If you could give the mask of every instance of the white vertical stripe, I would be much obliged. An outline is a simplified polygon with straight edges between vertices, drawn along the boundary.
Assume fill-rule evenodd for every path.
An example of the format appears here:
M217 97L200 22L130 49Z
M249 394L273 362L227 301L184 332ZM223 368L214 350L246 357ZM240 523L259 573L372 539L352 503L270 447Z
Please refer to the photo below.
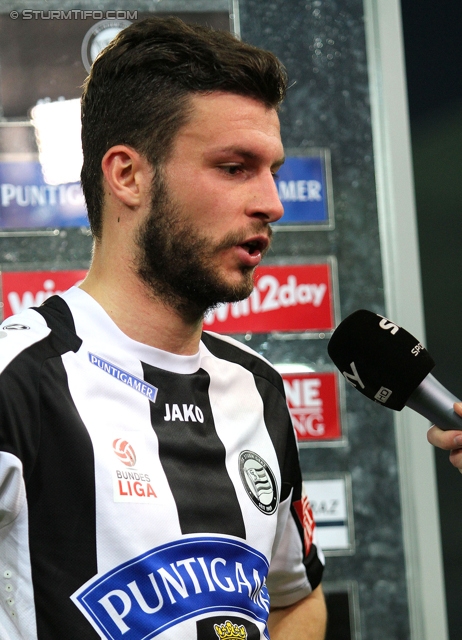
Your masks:
M151 424L149 400L131 387L90 363L87 349L82 347L78 354L65 354L63 361L68 375L71 394L81 417L91 437L95 459L96 518L98 572L103 573L128 560L152 548L181 535L176 506L158 456L158 441ZM138 500L137 496L132 496L133 501L114 501L114 479L117 471L135 473L149 478L156 497L147 502ZM142 363L99 344L84 343L94 353L139 378L143 378ZM113 444L116 439L126 439L136 451L136 464L129 468L119 460L114 451ZM128 491L126 481L123 490Z

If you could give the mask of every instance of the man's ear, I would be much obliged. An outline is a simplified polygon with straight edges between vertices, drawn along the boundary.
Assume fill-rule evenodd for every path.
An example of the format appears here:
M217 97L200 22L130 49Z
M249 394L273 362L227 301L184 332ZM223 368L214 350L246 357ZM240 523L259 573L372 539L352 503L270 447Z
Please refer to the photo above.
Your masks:
M107 151L102 160L102 169L106 183L106 188L109 188L109 196L113 196L119 200L128 207L133 208L141 204L146 187L151 182L151 178L148 174L150 170L147 160L131 147L124 145L116 145Z

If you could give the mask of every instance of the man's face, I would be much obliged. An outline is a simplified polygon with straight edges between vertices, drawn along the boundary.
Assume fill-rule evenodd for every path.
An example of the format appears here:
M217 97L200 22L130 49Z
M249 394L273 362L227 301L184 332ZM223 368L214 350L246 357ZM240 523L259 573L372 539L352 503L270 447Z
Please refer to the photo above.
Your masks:
M228 93L215 92L210 94L192 97L192 114L188 122L179 131L168 159L154 180L152 210L140 228L138 236L139 255L138 272L154 294L176 309L193 317L202 315L206 309L219 303L236 301L247 297L253 289L253 273L269 246L271 230L269 224L279 219L283 213L273 176L284 160L277 112L252 99Z

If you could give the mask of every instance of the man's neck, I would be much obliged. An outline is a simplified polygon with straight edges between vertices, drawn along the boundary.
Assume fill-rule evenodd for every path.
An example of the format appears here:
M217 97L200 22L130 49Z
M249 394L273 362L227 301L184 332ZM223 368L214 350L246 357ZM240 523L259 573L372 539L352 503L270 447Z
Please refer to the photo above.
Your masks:
M92 265L89 274L80 287L97 301L120 329L132 339L159 349L180 355L194 355L198 351L202 328L202 319L187 321L175 310L148 292L146 286L127 269L121 272L120 268L112 275L106 270L101 274L96 266Z

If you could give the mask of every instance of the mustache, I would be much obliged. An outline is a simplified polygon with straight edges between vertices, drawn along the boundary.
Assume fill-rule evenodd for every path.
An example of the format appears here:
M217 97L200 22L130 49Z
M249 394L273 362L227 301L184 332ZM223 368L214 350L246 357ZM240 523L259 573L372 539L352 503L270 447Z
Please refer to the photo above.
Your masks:
M257 236L265 236L268 240L268 247L262 251L262 255L265 255L270 248L273 235L273 231L270 226L262 222L258 222L254 227L248 230L240 232L229 232L216 247L217 250L225 250L234 247L234 246L244 244L250 237Z

